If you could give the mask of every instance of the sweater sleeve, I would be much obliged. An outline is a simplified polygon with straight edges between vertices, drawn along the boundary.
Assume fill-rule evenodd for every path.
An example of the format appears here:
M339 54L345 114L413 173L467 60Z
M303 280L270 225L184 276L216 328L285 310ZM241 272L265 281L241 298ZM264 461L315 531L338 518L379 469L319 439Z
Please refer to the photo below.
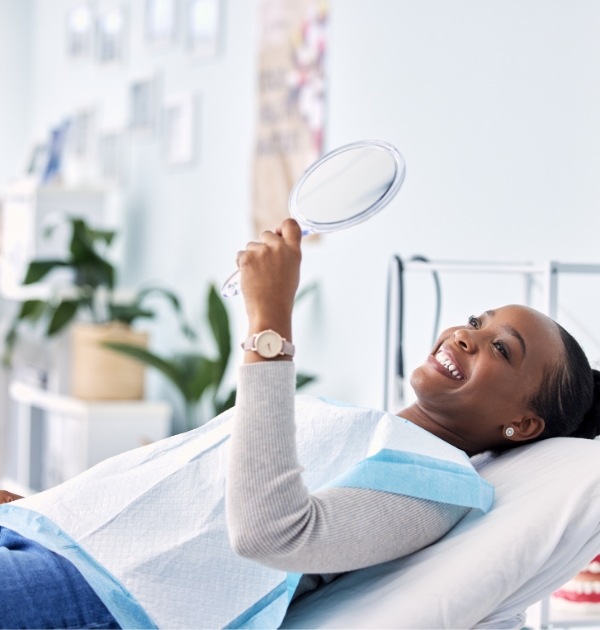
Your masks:
M354 570L404 556L435 542L448 531L468 512L467 508L373 490L346 488L329 488L310 494L303 482L295 444L294 400L295 394L295 368L293 362L265 362L241 366L239 374L236 407L228 469L226 497L227 526L232 547L240 555L279 570L301 573L333 573Z

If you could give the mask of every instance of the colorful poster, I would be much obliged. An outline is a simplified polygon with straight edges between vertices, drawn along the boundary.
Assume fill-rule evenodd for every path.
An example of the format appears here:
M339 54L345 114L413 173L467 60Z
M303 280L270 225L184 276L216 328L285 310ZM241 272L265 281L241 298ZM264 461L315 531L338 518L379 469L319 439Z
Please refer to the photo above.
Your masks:
M327 45L328 0L261 0L260 11L258 83L258 115L253 176L253 218L256 235L267 229L272 229L288 216L288 197L296 180L306 168L322 155L324 134L326 83L324 62Z

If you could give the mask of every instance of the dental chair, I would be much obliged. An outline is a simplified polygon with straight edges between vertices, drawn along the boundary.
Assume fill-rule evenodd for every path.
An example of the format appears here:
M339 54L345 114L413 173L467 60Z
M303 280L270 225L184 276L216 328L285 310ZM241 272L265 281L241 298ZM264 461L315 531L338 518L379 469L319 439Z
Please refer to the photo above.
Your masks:
M281 627L286 628L521 628L525 622L525 610L563 585L600 552L600 441L571 438L554 438L506 452L497 457L485 454L472 461L481 475L496 487L494 507L487 515L474 509L440 541L407 557L347 574L327 585L302 597L291 605Z

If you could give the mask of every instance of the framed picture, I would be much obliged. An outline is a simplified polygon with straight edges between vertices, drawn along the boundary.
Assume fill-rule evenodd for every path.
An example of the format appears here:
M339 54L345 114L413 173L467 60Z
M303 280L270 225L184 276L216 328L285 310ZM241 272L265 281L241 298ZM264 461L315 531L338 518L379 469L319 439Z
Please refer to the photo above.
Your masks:
M102 64L113 63L123 61L125 49L126 25L126 18L124 9L119 6L115 6L104 11L98 14L96 22L96 49L98 61Z
M99 137L98 144L99 172L101 177L106 181L119 184L125 183L125 164L126 138L125 133L121 130L111 130L102 132Z
M66 18L66 46L67 56L73 59L88 58L91 54L92 46L93 24L93 14L91 5L85 1L72 7L67 11Z
M92 153L94 134L94 126L96 114L94 108L89 108L78 111L72 118L69 133L67 150L75 157L80 160L84 160L89 159Z
M75 112L69 119L69 125L61 170L62 182L67 186L75 187L85 185L94 180L97 173L95 157L96 141L95 131L96 113L95 107L89 107Z
M169 96L165 100L162 112L162 151L165 162L172 165L179 165L191 163L194 159L195 137L195 100L192 92Z
M177 23L177 0L146 0L145 5L145 28L146 40L150 45L163 46L171 44L175 41Z
M129 93L129 128L135 132L151 132L155 127L157 115L157 79L153 77L133 81L130 86Z
M219 52L221 36L221 27L223 8L223 0L187 0L185 25L186 31L186 47L192 56L198 58L207 58L215 56Z

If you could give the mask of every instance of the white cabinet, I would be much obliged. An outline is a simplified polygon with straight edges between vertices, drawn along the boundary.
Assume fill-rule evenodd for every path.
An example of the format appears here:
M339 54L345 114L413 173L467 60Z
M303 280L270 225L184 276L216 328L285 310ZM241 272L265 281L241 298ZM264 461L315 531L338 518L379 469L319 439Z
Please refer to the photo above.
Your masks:
M10 443L15 450L12 454L13 465L9 476L21 486L35 490L45 490L69 479L107 458L170 436L172 409L168 403L161 401L88 402L49 392L21 382L12 382L9 389L10 398L17 407L15 433Z

